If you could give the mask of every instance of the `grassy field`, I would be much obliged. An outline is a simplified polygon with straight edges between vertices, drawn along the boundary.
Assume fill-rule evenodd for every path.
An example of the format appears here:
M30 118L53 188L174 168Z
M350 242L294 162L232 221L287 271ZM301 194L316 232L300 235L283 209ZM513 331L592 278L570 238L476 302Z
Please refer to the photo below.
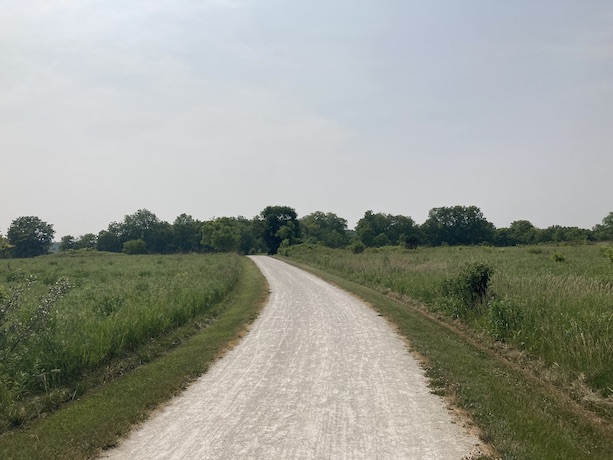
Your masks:
M254 264L245 257L238 260L240 279L233 293L214 307L217 319L205 327L200 327L197 321L178 328L167 335L160 345L162 352L149 362L87 392L82 396L44 418L39 419L20 429L13 430L0 436L0 458L9 460L54 459L85 459L97 457L104 450L112 446L136 424L143 421L153 409L182 391L190 382L201 374L245 333L247 327L256 317L267 297L267 286L262 275Z
M240 278L239 256L225 255L130 256L93 252L73 252L30 259L0 260L0 432L10 429L77 397L89 387L95 386L99 380L108 380L149 359L149 355L161 352L152 351L152 344L179 327L196 320L201 327L213 321L219 314L218 305L234 291Z
M381 291L409 297L423 303L429 310L460 319L476 331L510 345L527 356L544 364L553 378L557 376L577 386L586 387L605 399L613 394L613 265L598 245L517 247L507 248L477 247L443 247L408 250L389 248L358 254L345 250L332 250L304 245L291 248L289 253L291 257ZM445 292L445 283L457 278L465 267L476 263L484 264L493 270L488 293L481 304L470 306Z
M498 450L494 458L513 459L590 459L613 458L613 424L609 412L611 398L590 391L581 378L582 388L573 393L574 386L564 386L558 377L559 366L546 367L537 356L526 358L527 354L501 342L492 335L492 328L487 324L488 310L454 319L456 299L446 299L441 286L461 273L465 264L475 260L493 262L495 257L508 258L497 265L492 290L499 286L502 268L514 267L520 279L532 271L543 276L578 276L569 274L573 268L555 265L573 261L573 256L584 262L600 255L598 248L515 248L503 251L483 248L437 248L408 252L393 248L362 254L305 246L291 248L288 261L299 265L361 297L397 326L399 332L408 338L411 348L423 359L435 392L447 396L456 405L467 411L480 430L482 439ZM587 263L599 282L606 283L610 267L604 264L599 268L597 258L594 265ZM405 296L412 292L421 293L428 301L429 309ZM529 267L533 256L538 257L540 270ZM402 295L396 290L402 279L407 280ZM554 255L564 252L564 262Z

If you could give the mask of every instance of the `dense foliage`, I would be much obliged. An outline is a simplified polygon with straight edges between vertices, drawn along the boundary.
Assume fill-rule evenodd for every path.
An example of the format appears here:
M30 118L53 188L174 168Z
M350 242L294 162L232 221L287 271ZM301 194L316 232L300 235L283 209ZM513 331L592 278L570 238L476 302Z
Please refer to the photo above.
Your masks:
M53 226L43 221L39 218L35 216L24 216L14 220L9 228L7 233L8 241L13 247L15 257L31 257L46 254L53 240L54 233Z
M397 246L414 249L420 246L492 245L501 247L553 243L575 243L597 241L613 241L613 211L592 229L554 225L540 230L527 220L516 220L507 227L496 228L476 206L458 206L433 208L423 224L416 223L411 217L366 211L353 230L348 229L347 220L334 213L317 211L300 218L293 207L285 206L268 206L253 218L237 217L219 217L204 222L184 213L179 215L172 224L161 220L149 210L142 209L124 217L121 222L111 222L107 228L97 233L88 233L77 238L71 235L61 236L61 250L94 250L112 252L167 254L174 253L208 252L267 253L273 254L292 245L303 243L317 244L332 248L350 247L356 254L367 248ZM29 257L47 253L54 234L52 226L34 216L17 218L9 228L8 239L0 238L0 257ZM137 251L134 246L134 241L139 241Z
M82 376L109 364L112 360L140 350L143 345L197 317L202 321L209 321L219 313L214 307L234 289L239 279L238 256L226 254L198 255L144 256L88 252L74 252L32 259L10 260L0 262L0 433L12 424L18 424L72 397L80 391Z

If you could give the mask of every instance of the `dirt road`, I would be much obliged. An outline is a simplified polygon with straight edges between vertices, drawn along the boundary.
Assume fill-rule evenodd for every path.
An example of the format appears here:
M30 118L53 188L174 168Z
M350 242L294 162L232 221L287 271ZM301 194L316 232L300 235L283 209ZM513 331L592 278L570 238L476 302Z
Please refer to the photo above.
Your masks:
M386 322L367 306L344 292L305 272L269 257L253 257L272 287L269 302L240 344L231 351L179 397L157 413L117 448L107 453L105 458L122 459L459 459L474 452L479 440L454 423L442 400L429 392L423 371L407 351L405 345Z

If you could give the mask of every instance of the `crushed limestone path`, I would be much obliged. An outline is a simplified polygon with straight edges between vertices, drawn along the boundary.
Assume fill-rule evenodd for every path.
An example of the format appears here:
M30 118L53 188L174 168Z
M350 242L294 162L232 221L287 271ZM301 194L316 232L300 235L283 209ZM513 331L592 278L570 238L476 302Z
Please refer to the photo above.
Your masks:
M267 305L242 341L176 399L167 405L104 457L111 459L355 459L461 459L477 451L478 439L456 423L440 398L430 393L423 370L407 351L405 344L382 317L358 299L310 274L273 258L257 255L254 260L269 282L271 294Z

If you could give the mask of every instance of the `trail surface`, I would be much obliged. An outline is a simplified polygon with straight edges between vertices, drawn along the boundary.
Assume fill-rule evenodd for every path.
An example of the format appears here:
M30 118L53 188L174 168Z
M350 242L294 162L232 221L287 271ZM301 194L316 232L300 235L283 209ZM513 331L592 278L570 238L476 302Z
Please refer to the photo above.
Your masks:
M301 270L269 257L252 257L268 280L271 290L269 301L245 338L181 395L163 408L115 449L106 453L105 458L124 459L460 459L473 453L479 440L457 424L440 399L429 392L423 372L389 324L366 305L343 291Z

